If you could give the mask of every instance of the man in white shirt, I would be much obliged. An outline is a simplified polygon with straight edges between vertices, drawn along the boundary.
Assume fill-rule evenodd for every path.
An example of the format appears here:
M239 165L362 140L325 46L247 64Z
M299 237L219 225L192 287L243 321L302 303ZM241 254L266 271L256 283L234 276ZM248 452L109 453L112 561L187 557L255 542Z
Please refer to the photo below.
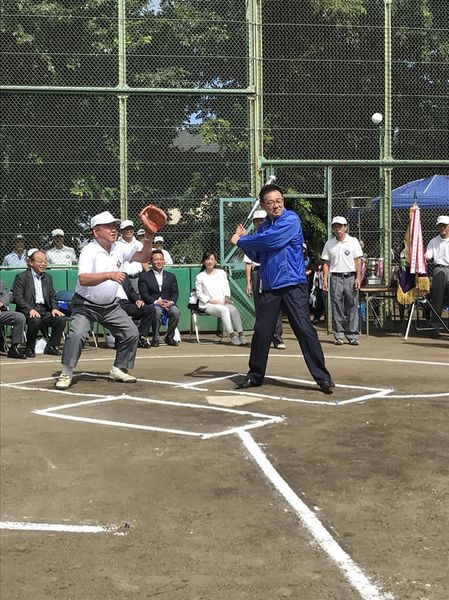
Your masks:
M46 254L49 265L68 266L76 265L77 261L75 250L72 247L64 246L64 231L61 229L54 229L52 232L53 246Z
M161 250L163 254L164 258L164 261L165 265L172 265L173 261L171 256L169 252L163 247L164 245L164 239L162 235L156 235L154 238L154 250Z
M18 268L27 266L27 254L25 250L25 242L23 234L18 234L15 239L14 246L14 250L3 258L3 266L9 267L13 267Z
M133 221L129 220L123 220L120 225L120 235L119 240L126 244L128 244L137 251L141 251L143 247L143 242L134 237L135 229ZM128 275L134 289L138 294L138 278L142 270L148 270L148 264L144 265L140 262L136 261L125 261L122 267L122 271ZM145 230L138 230L144 233L142 240L145 236Z
M65 343L62 358L62 372L56 383L56 389L66 389L71 385L74 369L77 364L85 341L95 320L111 331L116 341L116 355L114 364L109 373L109 378L115 381L133 384L137 379L128 373L128 369L133 368L138 345L139 335L137 327L120 306L116 298L118 289L125 279L122 267L125 261L133 261L148 262L153 242L153 233L147 231L142 250L136 251L134 247L117 240L118 235L117 228L120 223L108 210L92 217L91 224L93 239L83 249L80 255L78 270L78 281L71 305L72 319L71 327Z
M437 226L439 235L430 240L425 254L426 260L433 260L434 264L431 295L432 301L432 305L436 313L441 317L445 296L449 299L449 216L442 215L437 218ZM436 317L433 313L432 320L432 325L435 330L437 336L440 325Z
M343 345L345 336L350 345L358 345L358 291L361 285L361 260L363 253L358 240L347 233L348 226L345 218L337 215L332 221L332 228L334 237L326 242L321 256L323 263L323 291L329 291L329 272L330 274L330 286L333 321L332 326L336 345Z

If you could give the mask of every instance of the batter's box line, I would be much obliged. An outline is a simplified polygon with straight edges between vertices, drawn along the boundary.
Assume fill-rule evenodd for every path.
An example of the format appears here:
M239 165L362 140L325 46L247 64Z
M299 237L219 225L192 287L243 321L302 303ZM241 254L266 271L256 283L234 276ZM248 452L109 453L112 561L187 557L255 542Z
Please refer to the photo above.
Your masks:
M241 432L284 421L285 417L271 415L250 411L245 411L234 409L189 403L183 403L171 401L143 398L124 394L119 396L108 396L103 398L49 407L45 409L38 409L31 411L38 415L67 420L118 427L148 431L153 431L198 437L202 439L209 439ZM239 415L252 417L258 419L258 421L226 429L215 433L195 432L180 429L166 428L115 421L70 415L56 414L58 411L84 406L116 401L119 400L131 400L145 403L165 405L181 408L191 408Z
M271 395L260 392L246 392L238 390L225 390L221 389L213 391L220 393L240 395L281 401L323 405L330 406L339 406L352 403L361 402L378 398L382 398L394 391L392 388L376 388L365 386L360 386L341 384L336 384L336 388L361 390L368 391L368 394L345 400L326 401L322 400L308 400L300 398L290 398L283 396ZM268 375L269 378L276 380L310 385L312 389L317 390L317 385L315 381L302 379ZM194 384L199 386L225 380L230 379L236 376L245 376L241 373L235 373L222 376L203 380Z

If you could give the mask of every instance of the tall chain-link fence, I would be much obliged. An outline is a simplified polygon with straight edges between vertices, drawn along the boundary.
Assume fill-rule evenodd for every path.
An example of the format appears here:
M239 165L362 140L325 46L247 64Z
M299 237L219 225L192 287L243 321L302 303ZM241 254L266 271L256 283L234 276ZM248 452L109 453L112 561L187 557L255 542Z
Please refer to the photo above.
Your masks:
M89 217L103 209L136 220L141 207L153 200L171 215L163 238L176 262L198 262L204 248L220 249L219 197L251 197L265 174L258 174L258 159L324 159L365 160L379 158L383 136L391 136L393 158L416 160L416 168L395 167L392 172L392 187L435 174L449 175L449 166L420 167L420 160L449 158L449 34L446 3L442 0L392 0L392 94L386 94L384 77L385 53L384 2L379 0L280 2L276 0L113 0L5 0L1 3L2 101L2 186L0 256L10 252L16 234L24 234L27 246L49 246L52 228L63 228L67 244L79 247L89 236ZM381 224L375 198L380 194L380 170L360 166L334 168L330 210L348 215L352 231L364 240L370 254L378 255ZM318 253L325 239L328 204L322 167L275 168L278 181L291 194L293 206L300 212L310 247ZM370 122L372 113L384 111L386 102L391 103L392 127L388 132ZM392 214L392 246L399 246L406 225L404 211ZM448 210L445 204L424 210L426 241L434 234L434 216Z

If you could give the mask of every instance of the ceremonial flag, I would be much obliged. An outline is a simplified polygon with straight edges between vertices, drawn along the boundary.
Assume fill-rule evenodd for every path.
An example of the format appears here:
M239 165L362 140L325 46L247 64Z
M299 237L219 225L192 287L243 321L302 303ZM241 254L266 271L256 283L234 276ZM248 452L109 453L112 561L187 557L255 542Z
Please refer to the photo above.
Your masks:
M420 208L415 202L409 212L409 223L404 238L404 248L401 254L402 259L397 292L397 299L400 304L411 304L419 295L430 291L430 283L427 274L427 268L422 233Z

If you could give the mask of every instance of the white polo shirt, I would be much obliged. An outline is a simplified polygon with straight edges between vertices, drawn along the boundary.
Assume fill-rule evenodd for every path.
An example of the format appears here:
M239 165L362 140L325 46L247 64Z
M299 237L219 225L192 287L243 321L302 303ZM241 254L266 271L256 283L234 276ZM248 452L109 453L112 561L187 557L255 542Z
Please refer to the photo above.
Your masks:
M113 244L109 253L95 240L91 240L82 250L79 258L78 275L86 273L96 273L118 271L122 271L124 262L131 260L136 251L134 246L117 241ZM108 280L95 286L81 286L78 279L75 291L80 295L90 301L97 304L111 304L115 300L119 287L119 283L111 280Z
M60 249L54 247L47 251L46 254L49 265L57 265L70 266L77 263L77 259L76 254L73 248L64 246Z
M433 259L435 265L445 266L449 266L449 238L443 238L439 235L429 241L425 255L427 260Z
M330 273L339 273L356 272L355 259L363 257L363 251L357 238L350 236L346 234L344 239L340 242L334 237L326 242L321 255L322 260L330 261L329 269Z
M135 261L130 262L126 260L122 268L123 272L124 272L131 276L139 273L143 270L141 262ZM143 243L138 240L134 237L132 238L131 242L126 242L121 236L118 241L120 241L126 245L133 247L135 252L137 251L141 251L143 247Z

